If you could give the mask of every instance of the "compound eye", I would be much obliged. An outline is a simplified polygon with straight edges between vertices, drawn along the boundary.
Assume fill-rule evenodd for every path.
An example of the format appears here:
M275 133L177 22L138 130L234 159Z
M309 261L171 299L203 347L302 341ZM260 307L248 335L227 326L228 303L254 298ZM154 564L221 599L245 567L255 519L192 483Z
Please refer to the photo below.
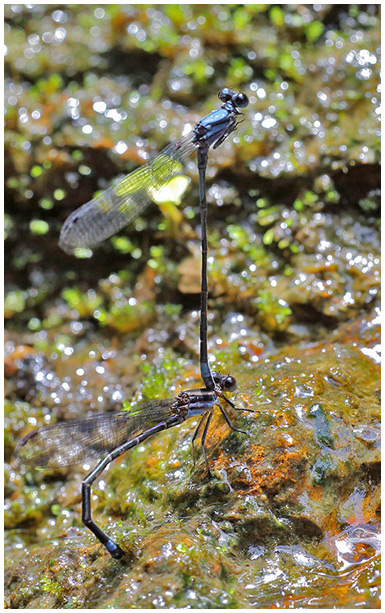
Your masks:
M237 382L234 376L228 376L224 377L222 385L224 390L230 392L234 391L237 387Z
M223 88L218 94L219 99L224 102L227 102L231 100L233 95L233 91L228 88Z
M248 106L249 102L248 98L246 95L246 94L239 92L241 93L239 93L235 95L233 100L235 104L237 107L244 108Z

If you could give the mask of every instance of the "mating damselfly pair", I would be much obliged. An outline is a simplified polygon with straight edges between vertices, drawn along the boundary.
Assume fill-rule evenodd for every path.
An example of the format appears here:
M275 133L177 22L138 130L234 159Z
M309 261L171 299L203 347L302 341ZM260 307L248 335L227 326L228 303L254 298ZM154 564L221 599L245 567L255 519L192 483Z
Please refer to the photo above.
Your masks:
M217 94L222 102L221 107L200 120L188 135L169 145L154 159L129 175L71 214L63 225L59 244L67 253L76 253L77 249L94 247L120 230L138 216L150 202L154 191L158 190L176 175L181 174L184 161L197 149L198 159L202 249L201 309L200 328L200 369L205 388L188 390L171 399L154 400L141 403L130 411L112 412L56 424L30 432L18 444L17 453L20 463L33 468L59 468L93 459L100 459L95 467L82 482L82 520L115 559L121 558L125 553L93 520L91 514L91 485L111 461L156 433L174 426L192 417L202 416L193 437L193 442L202 428L202 446L207 465L205 442L214 407L218 406L230 428L242 432L234 427L220 402L222 400L233 408L238 409L224 394L236 389L236 378L211 371L208 359L207 338L207 306L208 294L207 271L207 212L205 179L209 147L217 148L235 130L242 114L239 109L248 106L248 100L245 94L225 88Z

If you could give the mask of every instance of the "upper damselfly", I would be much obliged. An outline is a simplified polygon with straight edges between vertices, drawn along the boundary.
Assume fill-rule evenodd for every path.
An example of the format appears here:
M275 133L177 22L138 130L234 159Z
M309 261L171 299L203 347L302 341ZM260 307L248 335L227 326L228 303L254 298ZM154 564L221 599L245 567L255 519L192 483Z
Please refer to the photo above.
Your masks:
M209 147L217 148L237 127L242 112L238 109L248 106L248 98L244 93L225 88L219 92L218 96L222 103L221 107L200 120L191 132L177 141L168 145L158 156L148 163L125 177L95 198L74 211L66 220L61 231L59 243L63 250L69 253L74 253L97 246L101 242L119 231L138 216L152 200L154 193L166 185L173 177L182 173L185 161L197 148L198 154L199 184L202 243L201 309L200 324L200 370L203 381L207 389L214 390L215 383L208 359L207 322L208 289L207 268L207 212L205 179Z
M67 218L61 230L59 244L62 249L68 253L75 253L79 250L96 246L109 237L118 232L144 211L153 198L154 192L158 191L175 176L183 172L185 160L198 148L218 147L237 126L237 119L241 113L238 109L247 106L248 100L245 94L235 92L227 87L219 92L218 96L223 103L220 109L214 111L198 122L190 133L165 147L154 159L121 179L117 184L113 185L99 195L76 210Z

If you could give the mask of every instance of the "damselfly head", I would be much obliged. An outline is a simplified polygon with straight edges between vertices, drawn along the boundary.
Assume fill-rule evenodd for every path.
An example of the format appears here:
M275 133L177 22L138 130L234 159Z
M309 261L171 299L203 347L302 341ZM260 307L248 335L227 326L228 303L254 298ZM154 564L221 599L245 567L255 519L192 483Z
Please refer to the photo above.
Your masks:
M237 382L234 376L228 375L223 375L217 372L212 372L213 377L216 384L224 391L229 392L234 392L237 387Z
M228 375L229 376L224 376L222 380L222 387L224 391L231 392L235 391L237 387L237 382L235 378L235 377Z
M234 104L238 107L243 108L247 107L249 103L248 97L244 93L240 92L236 94L234 99L233 100Z
M232 102L233 105L240 108L244 108L248 105L249 101L247 95L241 92L236 92L229 88L223 88L218 94L219 99L224 102Z

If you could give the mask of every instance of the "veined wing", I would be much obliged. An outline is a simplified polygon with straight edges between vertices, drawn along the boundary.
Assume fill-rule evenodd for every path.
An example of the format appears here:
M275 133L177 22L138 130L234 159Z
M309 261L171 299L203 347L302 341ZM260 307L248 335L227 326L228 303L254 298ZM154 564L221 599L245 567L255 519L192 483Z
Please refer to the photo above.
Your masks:
M182 173L184 160L194 151L197 145L193 142L195 137L193 130L188 135L169 145L162 150L159 155L145 165L127 175L99 195L76 210L67 218L60 233L59 245L66 253L75 253L78 249L93 247L119 231L138 216L152 200L152 192L158 190L163 186L173 177Z
M169 398L140 403L137 407L129 411L113 412L58 423L35 430L23 437L18 443L16 450L18 464L38 468L59 468L81 463L89 460L102 458L105 454L153 426L167 419L173 415L171 407L177 398Z

